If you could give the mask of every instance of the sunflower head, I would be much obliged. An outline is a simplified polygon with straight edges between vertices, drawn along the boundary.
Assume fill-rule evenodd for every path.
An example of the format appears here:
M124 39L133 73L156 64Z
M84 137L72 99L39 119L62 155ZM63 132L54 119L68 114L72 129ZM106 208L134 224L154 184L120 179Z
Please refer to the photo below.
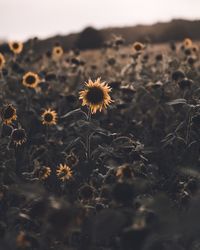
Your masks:
M23 48L23 44L24 43L15 41L13 42L9 42L8 44L11 51L15 54L20 54L22 52Z
M59 164L59 165L56 171L56 174L59 179L64 182L65 181L71 179L73 175L71 168L67 165L65 164Z
M12 131L11 138L13 142L16 146L19 146L26 142L26 134L24 129L15 129Z
M40 180L45 180L51 175L51 171L52 172L50 167L42 166L44 167L40 167L37 172L37 175Z
M46 109L46 111L45 109L41 116L41 120L43 125L56 125L57 123L58 116L57 115L56 111L50 109Z
M5 106L1 111L1 117L4 124L8 125L10 124L17 119L16 109L15 108L12 104L9 104Z
M31 88L36 88L40 82L40 78L39 77L36 73L32 72L28 72L23 76L22 80L22 84L26 87Z
M136 52L140 52L144 49L144 45L143 44L139 42L135 42L133 45L133 47Z
M128 165L123 165L119 167L116 172L116 177L121 178L123 178L128 179L133 178L134 175L132 170L130 166Z
M5 59L2 53L0 53L0 70L3 69L3 68L5 64Z
M82 91L79 92L80 94L79 100L80 98L82 101L82 106L83 106L87 105L90 109L92 114L93 113L96 113L97 109L98 110L101 112L103 108L107 108L108 105L112 102L111 98L109 94L111 92L111 88L104 82L101 82L101 80L99 77L97 80L93 82L91 79L86 83L86 89Z
M63 48L60 46L56 46L54 47L53 47L52 51L52 55L53 59L56 59L54 60L61 58L63 54Z
M78 164L79 160L77 156L78 155L76 155L72 152L68 155L67 154L66 160L67 162L70 166L74 166Z
M193 43L191 39L189 38L185 38L183 42L184 47L191 47Z
M195 53L197 53L199 51L199 47L197 45L193 45L192 47L192 51Z
M26 249L31 247L31 243L30 243L28 235L23 231L20 231L17 236L16 239L16 246L21 249Z

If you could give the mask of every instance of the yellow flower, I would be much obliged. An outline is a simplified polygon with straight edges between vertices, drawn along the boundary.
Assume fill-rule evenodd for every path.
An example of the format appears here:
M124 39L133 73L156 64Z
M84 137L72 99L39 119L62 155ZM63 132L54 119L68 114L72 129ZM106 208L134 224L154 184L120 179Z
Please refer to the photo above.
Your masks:
M133 45L133 47L135 50L135 51L139 52L143 50L144 49L144 45L143 44L139 42L135 42Z
M6 105L2 110L1 113L1 117L3 121L3 123L8 125L9 124L10 124L17 119L17 117L16 110L12 104L10 104Z
M14 129L12 132L11 136L12 140L16 146L19 146L23 144L24 142L25 144L26 138L26 134L24 129Z
M54 48L53 46L52 55L53 59L56 59L54 60L61 58L63 54L63 48L60 46L55 46Z
M90 109L92 114L93 113L96 113L97 109L98 110L101 112L103 108L107 108L108 105L112 102L111 98L109 94L111 92L111 88L104 82L101 82L101 80L99 77L97 80L93 82L90 78L86 85L86 89L82 91L79 92L80 96L79 99L83 100L82 101L82 106L83 106L87 105Z
M22 52L23 48L23 43L22 42L18 42L14 41L16 42L9 42L8 44L11 51L15 54L20 54Z
M28 72L23 76L22 83L23 85L29 88L36 88L40 82L40 78L39 77L36 73L32 72Z
M46 166L42 167L38 170L38 175L40 180L44 180L48 178L50 176L51 172L52 172L50 167L44 167Z
M0 70L4 67L5 61L5 59L2 53L0 53Z
M116 177L121 178L128 178L126 179L130 178L133 178L134 175L132 170L130 166L128 165L123 165L119 167L118 168L116 171Z
M189 38L185 38L183 42L184 46L187 47L191 47L193 43L191 39Z
M46 109L42 114L41 116L42 124L45 125L56 125L57 123L57 115L56 111L50 109Z
M71 178L72 178L72 174L73 174L71 169L68 165L64 164L59 164L58 169L57 168L56 173L57 177L63 181L68 180Z

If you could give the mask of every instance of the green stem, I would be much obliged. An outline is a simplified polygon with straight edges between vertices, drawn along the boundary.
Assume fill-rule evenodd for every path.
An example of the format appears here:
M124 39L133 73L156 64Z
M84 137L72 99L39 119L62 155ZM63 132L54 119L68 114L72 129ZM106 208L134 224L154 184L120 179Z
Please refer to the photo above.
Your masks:
M49 126L47 124L46 131L46 141L48 145L49 139Z
M186 140L186 145L190 144L189 143L190 137L191 126L192 114L192 110L193 112L192 107L188 114L188 121L187 125Z
M26 103L27 107L26 105L26 111L30 111L31 101L31 95L29 91L29 89L25 89L26 95Z
M90 145L91 147L90 142L90 131L88 131L86 141L86 153L87 161L91 160L90 159ZM91 120L91 110L92 109L88 108L87 121L90 122Z

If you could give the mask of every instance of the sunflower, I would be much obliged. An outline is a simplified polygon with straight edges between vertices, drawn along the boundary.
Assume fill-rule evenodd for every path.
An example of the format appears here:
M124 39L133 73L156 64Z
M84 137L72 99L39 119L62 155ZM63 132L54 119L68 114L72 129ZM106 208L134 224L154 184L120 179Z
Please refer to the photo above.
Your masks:
M123 165L119 167L116 172L116 177L121 178L125 178L129 179L127 178L132 178L134 175L132 170L130 166L128 165Z
M51 172L52 172L50 167L42 166L44 167L39 168L38 172L38 176L40 180L44 180L48 178L50 176Z
M23 48L23 43L22 42L18 42L14 41L16 42L9 42L8 44L11 51L15 54L20 54L22 52Z
M143 44L139 42L135 42L133 45L133 47L135 50L135 51L139 52L143 50L144 49L144 45Z
M1 117L3 121L4 124L8 125L10 124L17 119L16 109L15 108L12 104L10 104L6 105L2 110L1 113Z
M43 125L56 125L57 121L57 115L56 111L50 109L46 109L42 114L41 116L41 120Z
M72 178L72 174L73 174L71 169L68 165L64 164L59 164L58 169L57 168L56 173L57 177L63 181L68 180L71 178Z
M31 244L29 240L28 241L28 236L24 231L20 231L17 236L16 239L16 243L17 247L22 249L29 248L30 248Z
M62 57L63 53L63 48L60 46L57 46L53 47L52 51L52 55L53 59L58 59Z
M82 106L83 106L87 105L90 109L92 114L93 113L96 113L97 109L98 110L101 112L103 108L105 108L112 102L109 92L111 92L111 88L104 82L101 82L101 80L99 77L97 80L93 82L91 79L84 85L86 85L86 89L82 91L79 92L80 96L79 99L82 99Z
M74 166L78 164L79 160L77 156L78 155L76 155L72 152L68 155L67 154L66 160L67 162L70 166Z
M22 84L27 87L30 88L36 88L40 82L40 78L39 77L36 73L32 72L28 72L23 76L22 80Z
M199 51L199 47L197 45L193 45L192 47L192 51L195 53L197 53Z
M25 143L26 139L26 134L24 129L15 129L12 131L11 138L12 140L16 146L21 145L24 143Z
M5 61L5 59L2 53L0 53L0 70L4 67Z
M183 45L186 47L191 47L193 43L191 39L189 38L185 38L183 42Z

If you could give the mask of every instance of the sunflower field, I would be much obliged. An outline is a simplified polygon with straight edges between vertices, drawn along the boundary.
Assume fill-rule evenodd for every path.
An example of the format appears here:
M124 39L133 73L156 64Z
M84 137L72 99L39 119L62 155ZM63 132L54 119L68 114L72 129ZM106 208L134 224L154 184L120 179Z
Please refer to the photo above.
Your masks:
M39 42L33 38L28 47L17 41L8 42L6 51L0 49L0 225L0 250L116 250L200 250L200 192L199 188L200 172L200 61L199 43L187 38L183 42L158 45L137 42L125 47L123 37L113 36L101 49L80 51L76 49L66 52L58 42L41 53L34 51L34 43Z

